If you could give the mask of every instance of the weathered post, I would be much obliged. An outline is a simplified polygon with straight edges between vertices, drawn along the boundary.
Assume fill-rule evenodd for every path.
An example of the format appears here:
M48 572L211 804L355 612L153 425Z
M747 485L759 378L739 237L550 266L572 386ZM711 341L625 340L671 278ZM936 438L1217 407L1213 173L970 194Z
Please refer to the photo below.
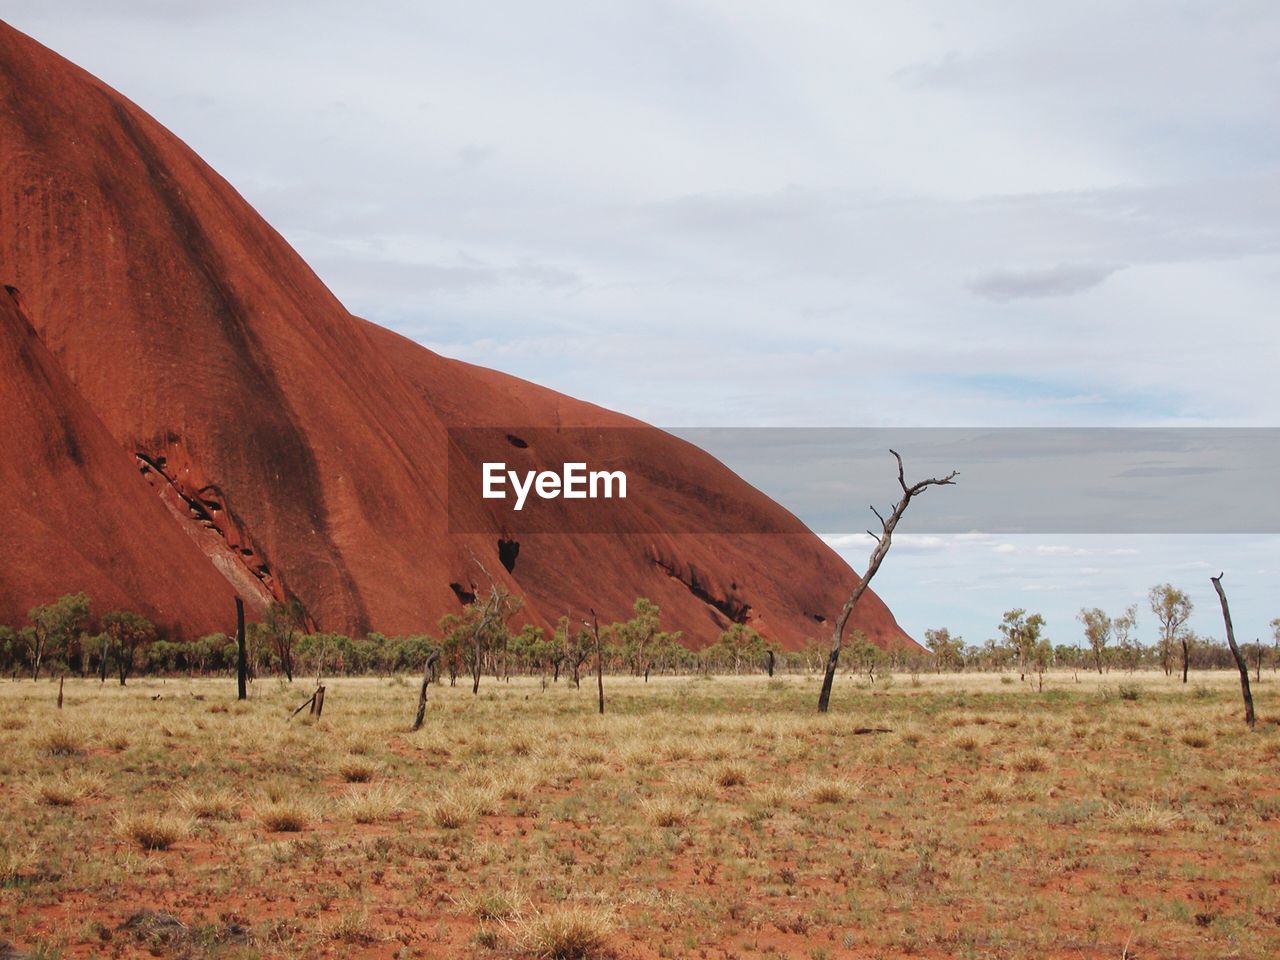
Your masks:
M1221 572L1217 577L1210 577L1219 597L1225 624L1227 640L1240 674L1242 694L1245 707L1245 721L1250 729L1254 729L1256 721L1250 686L1247 664L1236 642L1227 599L1221 583L1223 575Z
M236 638L237 648L238 700L247 700L247 658L244 613L244 607L243 600L239 597L235 597L237 620Z
M432 651L427 657L420 689L415 719L411 729L415 732L421 728L425 721L425 714L428 698L428 688L433 669L439 657L439 651Z
M592 619L590 625L594 641L596 656L596 670L598 685L598 708L601 715L605 714L605 702L603 680L602 647L598 626L598 619L594 609L589 609Z

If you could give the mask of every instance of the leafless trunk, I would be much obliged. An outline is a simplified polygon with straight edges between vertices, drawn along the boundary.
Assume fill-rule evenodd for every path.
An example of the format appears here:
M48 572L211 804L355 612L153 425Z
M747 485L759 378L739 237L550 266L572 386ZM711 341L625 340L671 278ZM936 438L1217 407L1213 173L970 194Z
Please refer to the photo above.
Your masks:
M908 486L905 480L902 458L896 451L890 450L898 463L898 481L903 494L886 520L872 506L872 510L881 521L882 531L879 536L869 533L876 541L867 570L855 587L836 619L822 687L818 703L818 712L827 712L834 679L838 665L843 633L852 611L881 565L890 547L893 532L912 499L930 486L952 485L958 473L954 470L944 478L930 478Z
M1256 722L1247 665L1235 639L1227 598L1221 583L1223 575L1221 572L1217 577L1212 577L1211 580L1219 597L1225 624L1228 643L1238 668L1241 680L1242 695L1245 707L1245 722L1252 731Z
M63 707L63 703L64 699L63 694L63 689L65 677L60 675L59 682L59 688L57 700L57 707L60 711Z
M236 634L237 656L238 700L247 700L247 661L246 638L243 600L239 597L235 597L237 625Z
M321 718L324 705L326 688L322 685L319 685L314 696L311 713L317 720Z
M439 652L432 652L427 658L422 679L415 718L412 728L415 732L423 726L425 719L425 714L428 698L428 688L434 666L439 656Z
M590 627L593 637L596 656L596 672L598 684L598 708L601 715L605 714L605 702L603 682L602 653L602 647L598 627L598 619L594 609L590 609L591 619L589 623L584 620L584 625Z

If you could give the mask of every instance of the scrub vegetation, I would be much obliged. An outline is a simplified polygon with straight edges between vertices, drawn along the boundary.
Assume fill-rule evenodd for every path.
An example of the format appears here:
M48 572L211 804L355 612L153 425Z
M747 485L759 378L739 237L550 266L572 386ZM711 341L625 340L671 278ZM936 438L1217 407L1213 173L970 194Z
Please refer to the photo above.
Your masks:
M518 676L481 687L433 685L423 728L411 734L416 678L330 678L323 717L289 716L304 692L278 679L258 679L242 703L229 679L67 679L59 711L56 680L0 682L0 929L19 954L37 957L405 957L829 958L848 957L1259 957L1280 955L1280 744L1269 672L1257 684L1260 723L1252 734L1240 721L1236 677L1219 671L1109 673L1055 670L1020 681L1018 673L839 673L830 714L812 710L821 675L608 677L609 713L599 716L591 685Z

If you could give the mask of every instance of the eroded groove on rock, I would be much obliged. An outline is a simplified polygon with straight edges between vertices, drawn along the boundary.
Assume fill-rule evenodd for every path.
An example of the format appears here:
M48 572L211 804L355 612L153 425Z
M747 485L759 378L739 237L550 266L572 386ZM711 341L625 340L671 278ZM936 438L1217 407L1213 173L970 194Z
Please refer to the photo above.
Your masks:
M736 596L718 597L711 592L707 581L692 564L687 564L687 573L683 570L681 565L668 561L655 553L651 557L651 561L673 579L683 584L690 593L715 609L732 622L746 624L751 609L749 604Z
M263 608L272 601L284 602L288 599L285 590L248 536L242 530L239 523L226 507L226 498L216 485L206 485L190 493L168 468L168 458L136 450L135 457L142 475L159 493L161 498L179 520L204 532L203 537L188 529L221 573L241 592L256 597Z

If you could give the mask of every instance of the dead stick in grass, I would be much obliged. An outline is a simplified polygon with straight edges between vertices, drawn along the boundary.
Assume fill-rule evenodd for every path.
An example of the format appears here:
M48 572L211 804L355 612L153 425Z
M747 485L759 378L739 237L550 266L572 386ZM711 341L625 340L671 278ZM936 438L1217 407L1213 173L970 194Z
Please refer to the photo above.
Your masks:
M434 667L439 658L439 651L432 651L428 656L424 668L424 672L420 688L415 719L411 729L414 733L424 725L428 694L428 688Z
M314 713L314 706L317 695L322 688L317 688L319 689L299 705L290 715L289 719L291 719L307 707L312 707L312 713Z

